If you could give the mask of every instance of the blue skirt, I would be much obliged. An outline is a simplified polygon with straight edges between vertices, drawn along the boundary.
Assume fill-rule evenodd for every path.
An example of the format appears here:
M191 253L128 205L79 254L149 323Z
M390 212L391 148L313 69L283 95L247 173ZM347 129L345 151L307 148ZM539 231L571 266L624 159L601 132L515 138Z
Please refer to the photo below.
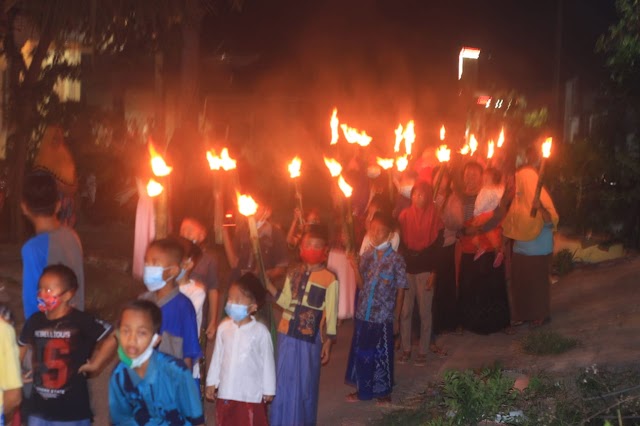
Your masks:
M270 425L275 426L299 426L316 425L317 417L322 346L319 332L315 343L306 342L278 332L277 353L276 395L271 405L270 414Z
M352 342L345 379L346 383L355 386L360 400L368 400L388 396L392 391L394 372L394 346L393 323L376 323L355 319Z

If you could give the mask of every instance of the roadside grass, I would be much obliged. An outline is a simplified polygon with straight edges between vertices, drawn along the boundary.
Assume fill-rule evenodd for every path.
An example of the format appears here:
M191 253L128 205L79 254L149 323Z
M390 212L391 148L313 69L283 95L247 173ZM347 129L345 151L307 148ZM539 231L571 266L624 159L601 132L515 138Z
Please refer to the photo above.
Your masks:
M546 355L555 355L564 353L574 348L579 344L578 340L564 336L552 330L540 330L538 331L534 331L524 336L520 341L523 351L528 354L541 356Z

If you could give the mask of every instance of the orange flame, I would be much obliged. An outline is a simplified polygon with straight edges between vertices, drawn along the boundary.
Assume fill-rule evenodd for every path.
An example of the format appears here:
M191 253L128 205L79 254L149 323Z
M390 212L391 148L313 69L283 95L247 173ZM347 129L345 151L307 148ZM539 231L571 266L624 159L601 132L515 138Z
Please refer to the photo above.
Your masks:
M150 140L148 144L148 149L151 159L151 167L154 175L159 177L163 177L168 176L171 172L173 168L168 166L163 158L158 152Z
M361 146L364 147L368 146L372 140L371 136L367 135L366 131L359 131L358 129L352 128L346 125L347 124L343 124L339 126L343 131L343 133L348 143L352 144L356 143Z
M498 148L501 148L505 140L504 127L502 127L498 138L497 145Z
M251 216L256 214L258 207L258 205L253 199L250 195L246 195L238 193L237 194L238 211L244 216Z
M544 158L549 158L551 152L552 144L552 138L548 137L542 145L542 153Z
M495 150L495 144L493 140L491 140L488 142L487 153L487 158L490 159L494 156Z
M342 175L340 175L338 181L338 185L341 190L345 196L346 198L350 198L352 194L353 190L353 189L344 179Z
M330 120L331 136L331 140L330 145L334 145L338 142L339 136L338 130L339 122L337 115L337 108L334 108L333 111L332 116Z
M216 155L215 150L211 150L206 153L207 159L209 164L210 170L218 170L222 169L228 171L236 168L237 161L231 158L227 148L223 148L219 157Z
M342 171L342 167L340 163L335 160L330 158L324 157L324 160L325 164L329 170L332 177L336 177L340 175Z
M444 141L446 132L445 126L443 124L442 127L440 129L440 140L443 141Z
M441 145L436 151L436 156L439 162L441 163L450 161L451 155L451 151L452 150L448 149L447 145Z
M412 146L415 141L416 137L414 127L414 121L410 120L407 125L403 134L405 142L405 151L407 155L411 155L412 151Z
M288 166L289 173L291 178L296 178L301 176L301 160L297 155L291 162Z
M393 167L394 163L394 159L390 159L377 157L377 164L385 170L387 170Z
M478 147L478 142L476 138L475 139L475 135L471 134L469 142L469 147L471 152L470 155L472 155L477 151Z
M163 185L153 179L150 179L146 187L147 193L149 197L156 197L160 195L163 191L164 190Z
M395 133L396 138L394 148L394 152L399 152L400 148L400 145L403 139L403 128L402 124L399 124L398 128L396 128Z
M403 172L405 171L408 165L408 159L406 155L396 158L396 166L398 171Z

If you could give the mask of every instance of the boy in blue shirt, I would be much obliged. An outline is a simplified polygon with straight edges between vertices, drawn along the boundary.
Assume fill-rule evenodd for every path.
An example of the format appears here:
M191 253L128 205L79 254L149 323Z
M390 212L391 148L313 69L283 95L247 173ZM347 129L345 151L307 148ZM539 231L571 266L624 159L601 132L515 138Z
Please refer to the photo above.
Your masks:
M204 425L204 419L197 386L193 380L190 371L182 361L153 349L163 339L158 335L163 321L161 311L154 303L144 300L137 300L130 303L122 310L117 333L119 342L118 353L121 362L117 365L112 374L109 387L109 406L112 425Z
M149 292L142 294L141 299L150 300L160 307L162 314L162 322L160 328L162 339L159 347L159 351L183 360L190 370L202 355L198 337L196 314L192 303L188 297L181 293L175 281L181 270L181 264L184 253L182 246L176 241L171 239L160 239L150 243L145 255L145 264L143 277L144 283Z

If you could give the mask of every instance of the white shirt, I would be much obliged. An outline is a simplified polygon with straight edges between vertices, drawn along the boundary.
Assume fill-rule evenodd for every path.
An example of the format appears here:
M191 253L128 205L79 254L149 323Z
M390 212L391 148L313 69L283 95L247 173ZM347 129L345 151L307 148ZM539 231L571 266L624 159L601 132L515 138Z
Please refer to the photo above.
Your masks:
M203 317L203 308L206 297L206 293L202 284L191 279L185 284L179 286L180 292L189 298L193 305L196 313L197 329L198 337L200 337ZM200 365L197 361L193 366L193 378L200 379Z
M504 193L504 186L500 185L501 186L483 186L477 196L474 206L474 217L495 210L499 205Z
M276 387L276 378L273 346L269 330L252 316L250 322L240 327L228 317L218 327L214 351L207 375L206 385L218 387L218 398L228 400L253 403L261 403L264 395L275 395Z

